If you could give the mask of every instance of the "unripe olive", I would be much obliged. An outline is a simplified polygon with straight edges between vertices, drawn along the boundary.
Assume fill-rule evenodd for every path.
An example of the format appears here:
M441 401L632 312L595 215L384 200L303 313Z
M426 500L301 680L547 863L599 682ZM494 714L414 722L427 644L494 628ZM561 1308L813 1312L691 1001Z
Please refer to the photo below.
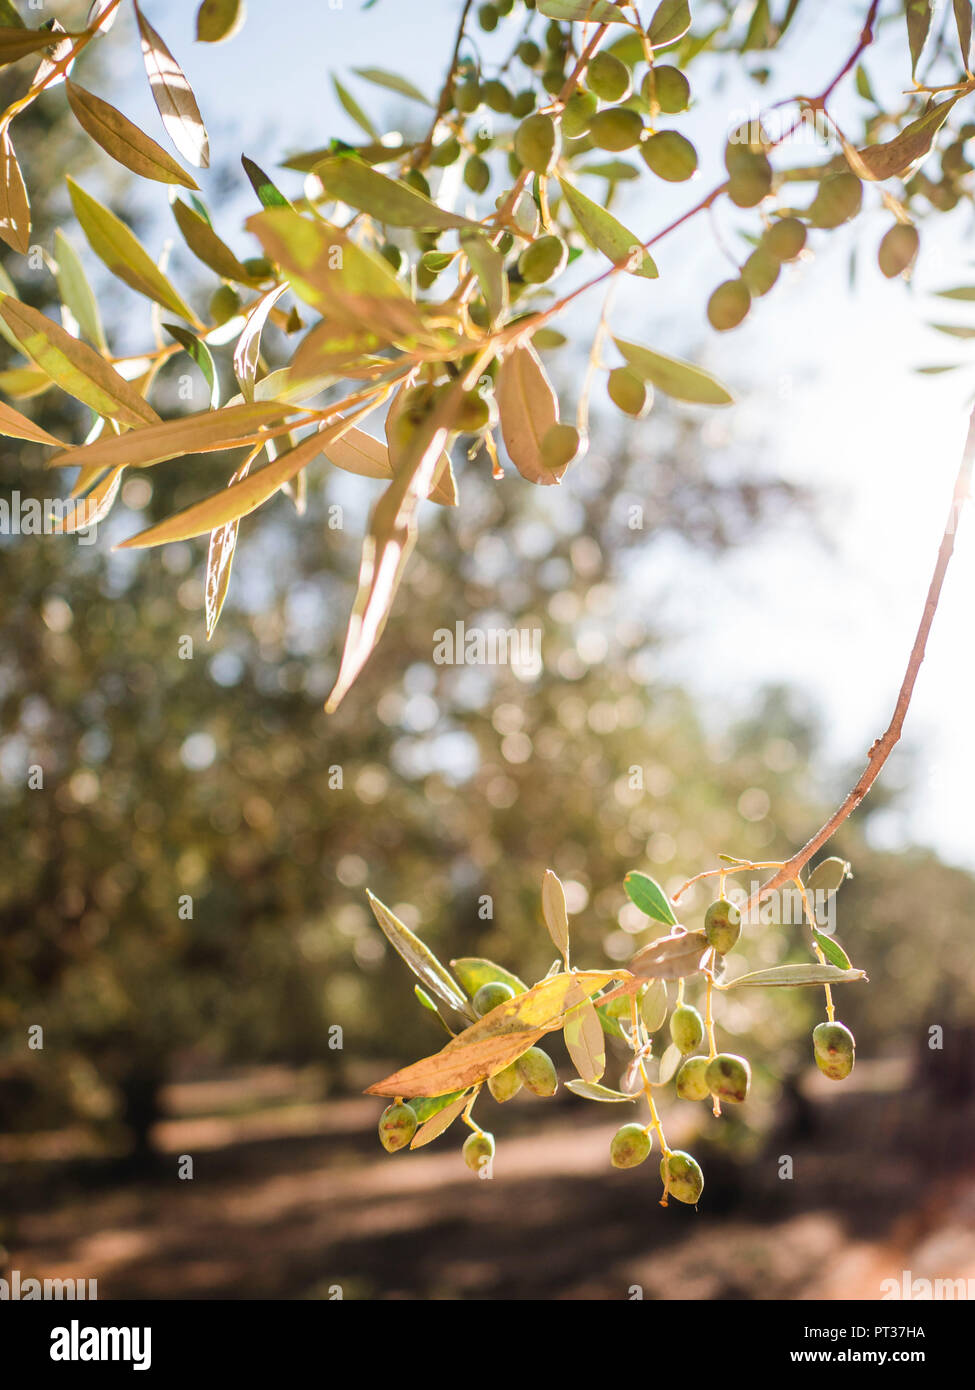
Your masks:
M517 1063L513 1063L487 1080L488 1088L493 1098L499 1103L504 1103L514 1097L521 1089L523 1084L517 1069Z
M243 261L243 266L251 277L255 279L266 279L273 275L274 268L270 260L266 256L248 258Z
M762 247L781 262L795 260L804 248L807 238L806 226L796 217L787 217L776 222L766 230L762 238Z
M481 5L478 11L478 21L481 29L487 32L491 32L497 27L500 16L498 8L492 3L486 3Z
M707 1099L710 1093L706 1077L709 1059L703 1056L691 1057L684 1061L676 1076L676 1093L679 1098L695 1101Z
M708 1087L711 1094L719 1099L735 1103L742 1103L746 1098L750 1083L750 1065L746 1059L732 1054L719 1054L709 1061L705 1075Z
M820 1071L831 1080L842 1080L852 1072L855 1061L855 1040L851 1031L840 1022L822 1022L813 1031L814 1056Z
M619 367L610 371L607 383L607 390L611 400L622 412L636 419L644 418L650 408L653 397L644 380L629 368Z
M513 96L511 104L511 112L514 117L521 118L533 112L536 105L536 96L534 90L526 89Z
M554 473L560 473L580 452L583 442L577 427L565 423L556 423L549 427L541 441L541 461L544 468Z
M454 89L454 102L457 110L463 114L470 114L474 112L480 103L480 86L476 78L472 77L456 85Z
M542 77L542 86L549 95L557 96L561 91L565 82L565 72L561 66L554 66L546 69Z
M695 1159L689 1154L683 1151L673 1151L661 1160L660 1175L667 1188L668 1195L683 1203L695 1205L701 1196L704 1183L703 1174Z
M240 295L230 286L225 284L220 286L212 295L209 306L210 313L216 324L221 325L227 322L237 314L241 304Z
M548 25L546 31L546 45L551 52L558 53L564 49L565 43L565 36L558 22L553 19Z
M672 1040L682 1054L689 1054L699 1046L704 1036L704 1023L697 1009L689 1005L681 1005L671 1014L670 1029Z
M464 183L475 193L483 193L489 186L491 177L490 168L486 161L479 155L474 154L465 161L463 173Z
M643 129L643 119L637 112L625 107L610 107L595 114L590 121L589 134L594 144L599 148L613 152L623 151L636 145L640 139Z
M709 944L716 949L719 954L723 955L732 950L739 938L741 929L741 913L735 904L723 897L710 904L705 914L704 928Z
M678 68L665 64L653 66L652 73L648 72L642 82L641 93L644 99L650 104L655 101L660 111L666 114L676 114L686 109L690 99L690 90L687 78Z
M486 396L477 390L465 394L460 403L453 424L457 432L467 434L479 434L497 423L497 407L493 395Z
M621 1127L613 1137L610 1147L610 1157L612 1166L623 1169L637 1166L646 1160L651 1150L651 1138L647 1131L637 1123L628 1123Z
M379 1136L384 1148L389 1152L394 1152L408 1146L417 1128L417 1117L415 1112L409 1105L393 1103L384 1110L379 1121Z
M402 264L402 251L395 243L385 242L379 248L380 254L389 264L394 270L398 271Z
M862 200L862 183L856 176L847 171L830 175L823 179L818 192L809 210L809 216L814 225L821 228L834 228L853 217L859 212Z
M462 1153L465 1163L472 1172L479 1174L493 1159L495 1152L495 1143L493 1135L487 1132L479 1131L469 1135L463 1146Z
M432 149L430 160L431 165L438 168L444 168L454 163L460 155L461 149L459 142L454 136L450 136Z
M758 247L747 259L742 268L741 277L752 297L759 297L767 293L775 284L780 274L780 263L777 258Z
M741 279L725 281L714 290L707 304L707 316L712 326L718 331L727 331L739 325L746 316L750 308L751 298L750 291Z
M768 159L761 151L739 146L729 146L725 161L729 170L728 194L731 201L741 208L749 208L757 205L769 193L772 183L772 169Z
M543 175L548 174L554 166L561 151L561 141L558 127L550 115L538 112L525 117L516 130L514 140L514 152L521 164L535 173Z
M514 5L514 0L493 0L496 9L500 16L506 16L512 12Z
M629 94L631 86L630 73L626 65L611 53L605 51L596 53L589 63L585 79L587 88L602 101L617 102L622 100Z
M479 988L473 997L473 1007L478 1016L482 1017L499 1005L514 997L515 991L511 986L501 981L490 981Z
M514 244L514 238L511 232L505 230L502 234L498 242L498 248L502 255L507 255L511 250Z
M531 1047L515 1063L520 1077L525 1088L537 1096L548 1097L554 1095L558 1087L558 1078L553 1062L546 1052L538 1047Z
M568 251L564 241L553 235L545 235L528 245L521 254L518 261L518 269L522 279L528 283L537 284L544 283L562 270L566 263Z
M889 229L882 239L878 251L878 264L885 277L892 278L903 273L912 265L919 247L919 235L916 228L911 225L898 223Z
M481 95L484 102L490 109L500 114L505 114L510 111L512 103L512 94L501 80L493 79L483 83Z
M577 90L568 101L562 115L562 131L566 138L573 139L583 135L589 128L591 120L597 110L597 98L590 92Z
M648 167L659 177L671 182L682 182L692 177L698 166L697 152L693 144L678 132L666 130L654 134L641 145L641 154Z
M517 55L522 63L528 67L534 67L540 62L542 54L538 44L532 40L527 39L518 44Z

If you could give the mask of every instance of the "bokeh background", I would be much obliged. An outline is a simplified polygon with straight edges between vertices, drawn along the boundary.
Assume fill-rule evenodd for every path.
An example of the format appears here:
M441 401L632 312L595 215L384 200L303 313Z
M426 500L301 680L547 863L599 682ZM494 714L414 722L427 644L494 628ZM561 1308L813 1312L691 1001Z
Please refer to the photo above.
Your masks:
M5 852L0 898L0 1241L21 1275L97 1278L101 1298L626 1298L637 1284L648 1298L878 1298L884 1277L975 1278L972 738L974 544L964 525L903 746L833 848L855 866L839 897L838 936L871 983L842 993L839 1012L859 1039L855 1074L837 1087L810 1065L818 991L721 998L719 1038L754 1061L754 1099L716 1122L703 1107L666 1103L668 1138L699 1156L707 1178L701 1208L659 1210L654 1166L623 1174L607 1165L617 1114L570 1096L481 1103L499 1144L493 1181L477 1182L463 1165L453 1131L421 1154L384 1155L374 1133L381 1104L360 1093L374 1079L441 1046L442 1034L367 911L367 885L446 958L483 953L534 980L552 961L538 905L543 870L552 866L568 885L577 963L621 961L646 940L621 888L624 872L641 867L672 888L725 853L776 859L803 842L849 785L888 718L920 610L966 423L971 371L922 376L914 368L965 355L926 328L933 290L965 281L972 204L964 198L928 232L912 285L882 283L874 253L887 220L866 215L791 273L728 342L705 332L703 304L725 271L716 229L705 224L660 245L660 281L619 298L616 331L707 362L740 396L721 417L659 401L645 422L625 426L595 391L592 448L554 495L459 459L460 510L425 509L418 550L378 652L338 714L325 718L374 485L315 466L303 517L285 497L243 527L230 598L211 644L202 621L203 544L113 555L111 544L194 499L214 455L133 477L94 546L52 536L0 535L0 811ZM252 209L239 151L266 165L355 131L332 97L326 74L369 63L397 68L432 95L450 54L457 4L318 4L254 1L245 31L219 50L192 44L192 5L157 2L144 8L185 65L204 106L216 159L201 181L222 233L248 255L238 223ZM806 2L772 71L757 85L758 57L731 73L711 58L692 69L703 180L716 171L728 128L770 101L824 84L854 45L865 6ZM54 171L69 165L158 251L173 234L163 192L131 184L71 129L56 91L18 122L18 149L33 193L38 244L50 250L56 226L83 248ZM543 672L527 681L505 668L436 666L433 633L456 622L543 630ZM155 120L127 15L78 76L151 130ZM149 335L149 313L83 252L116 345L134 351ZM0 441L3 495L50 495L39 448ZM550 365L568 401L579 381L598 306L585 305ZM750 928L741 954L752 968L803 955L795 928ZM877 91L900 91L902 37L884 25L866 64ZM649 234L694 197L682 189L625 204L625 221ZM82 413L53 391L28 403L46 428L83 437ZM54 312L51 275L2 254L23 299ZM409 136L424 113L373 90L376 113ZM512 43L504 26L479 40L486 65ZM690 926L708 902L704 892L686 897ZM175 366L159 390L177 410ZM193 1156L193 1181L177 1178L180 1155ZM631 505L644 507L645 528L629 529ZM172 249L184 285L196 272ZM5 101L24 78L5 73Z

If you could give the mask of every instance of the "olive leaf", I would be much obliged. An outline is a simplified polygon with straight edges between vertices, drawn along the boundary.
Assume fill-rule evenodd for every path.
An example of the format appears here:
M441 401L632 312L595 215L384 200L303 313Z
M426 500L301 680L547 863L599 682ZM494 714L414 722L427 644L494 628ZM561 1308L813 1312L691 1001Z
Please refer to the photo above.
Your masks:
M212 412L218 409L220 393L219 381L213 357L208 346L203 340L186 328L175 324L163 323L163 327L184 349L203 374L210 392L210 408Z
M459 1117L465 1108L468 1100L468 1092L464 1091L457 1097L439 1110L416 1130L410 1144L411 1149L422 1147L438 1137Z
M460 244L478 281L489 317L489 326L494 329L508 312L509 302L509 285L505 267L504 257L482 233L462 231L460 235Z
M377 898L367 889L369 904L383 933L417 977L442 1001L467 1018L474 1018L473 1010L456 980L428 947ZM417 1094L441 1094L448 1089L458 1089L447 1086L438 1091L430 1090Z
M785 965L748 973L725 983L718 984L718 988L725 990L741 986L778 987L795 987L809 985L827 985L868 980L864 971L852 968L840 968L832 964L807 964Z
M20 254L26 254L30 246L30 231L31 225L29 200L21 169L14 150L8 126L4 126L0 135L0 237Z
M966 72L971 72L973 25L972 0L953 0L953 7L962 59Z
M434 1115L438 1113L460 1096L467 1097L468 1091L450 1093L436 1097L411 1097L409 1101L410 1108L414 1110L419 1124L424 1123Z
M564 22L573 21L583 22L588 21L600 23L616 22L629 23L629 18L618 5L607 0L538 0L536 8L539 13L548 18Z
M546 870L543 880L542 891L542 913L548 931L567 968L569 955L569 928L565 895L562 883L552 870Z
M851 963L845 952L835 940L822 932L814 928L812 932L813 937L829 963L844 971L852 969Z
M321 426L292 449L280 455L256 472L249 472L233 481L229 486L174 515L119 543L117 549L145 548L177 541L184 541L239 520L259 508L321 453L326 433L341 426Z
M407 450L400 441L397 424L406 402L406 391L402 389L396 395L387 412L384 426L387 442L386 448L387 476L393 477L403 465L403 460ZM451 507L458 505L458 496L449 453L445 447L434 467L433 473L426 496L438 504ZM383 446L377 442L380 451Z
M706 935L703 930L687 932L680 930L661 937L636 952L628 963L628 967L635 977L644 979L673 980L690 976L699 971L701 959L709 947Z
M380 134L373 123L360 105L334 74L331 75L332 84L340 103L351 118L374 140L379 140Z
M0 67L15 62L29 55L51 48L54 41L53 30L45 29L38 30L13 26L1 26L0 31ZM76 38L81 36L73 32L69 37Z
M135 9L144 63L152 94L164 126L177 150L196 167L209 168L209 145L207 133L196 99L185 75L165 43L143 14L136 0Z
M219 619L229 588L233 562L239 531L239 517L212 529L210 536L205 572L204 595L204 611L207 640L211 639ZM227 486L233 485L248 475L253 459L249 454L231 477Z
M835 893L844 882L852 876L850 863L838 857L831 857L818 864L811 872L805 886L808 892Z
M266 207L272 207L292 208L292 204L280 191L263 169L245 155L241 155L241 164L262 205Z
M97 301L88 281L78 254L60 230L56 228L54 236L54 264L53 271L62 303L72 315L80 330L94 347L103 353L107 353L107 346Z
M527 993L527 987L521 979L503 967L485 958L465 957L452 960L450 965L468 995L472 997L483 984L497 982L509 985L517 995Z
M672 926L677 925L677 920L666 893L656 881L644 873L631 870L624 878L624 889L632 902L647 916L665 925Z
M580 1077L585 1081L598 1082L604 1072L606 1059L603 1030L592 1001L587 996L566 1014L563 1031L566 1047Z
M207 220L178 197L172 204L173 214L184 240L189 248L200 261L225 279L247 284L251 278L248 271L213 229Z
M428 106L431 104L419 89L406 79L397 74L378 68L371 67L353 69L356 75L373 84L407 98Z
M639 1000L639 1013L645 1027L651 1035L657 1032L663 1025L666 1020L668 1009L668 998L666 986L662 979L657 978L649 981Z
M590 243L616 265L623 265L630 273L647 278L657 278L658 270L651 256L641 245L639 239L604 208L592 201L564 178L560 182L565 199L582 232Z
M272 309L287 288L286 283L275 286L259 298L249 310L235 350L233 360L234 370L245 401L253 401L260 354L262 333Z
M197 189L198 185L167 152L112 105L66 78L66 89L69 106L79 124L94 141L119 163L143 178Z
M667 1085L674 1076L682 1063L683 1055L680 1050L674 1043L667 1047L660 1060L652 1058L645 1063L648 1082L653 1087Z
M203 411L164 422L153 416L157 422L121 436L99 438L91 443L66 450L48 460L48 467L97 465L107 467L123 464L138 467L149 467L169 459L192 453L207 453L259 442L261 427L279 423L294 408L282 403L250 403L225 407L218 411Z
M661 354L639 345L614 337L614 343L633 370L640 376L665 394L684 402L719 406L732 404L734 399L724 386L708 373L688 362Z
M395 476L387 446L363 430L354 428L326 448L325 452L329 462L345 471L362 476L387 480ZM456 505L456 489L442 483L445 477L452 479L449 456L444 452L431 484L429 499L444 505Z
M531 344L516 344L502 358L496 382L496 398L499 410L502 436L509 456L521 475L531 482L546 485L558 484L567 464L553 469L546 465L542 445L548 430L559 422L558 399L538 356Z
M118 420L122 424L134 426L159 421L156 413L135 389L119 375L109 363L90 347L72 336L37 310L0 291L0 315L26 355L63 390L89 406L98 414Z
M647 32L650 43L654 48L666 46L677 41L690 29L691 17L687 0L661 0L651 19Z
M959 96L955 95L932 107L906 126L889 141L855 150L845 145L844 150L853 171L859 178L881 181L894 177L903 177L914 170L930 152L935 137Z
M5 403L0 402L0 435L61 447L61 442L23 415Z
M194 324L199 323L192 310L187 306L132 232L123 222L84 190L69 175L67 182L76 217L93 251L116 276L132 288Z
M625 1094L599 1084L590 1082L583 1079L574 1079L566 1082L566 1089L583 1098L595 1101L608 1103L633 1102L638 1099L638 1094Z
M916 69L929 32L933 13L932 0L906 0L905 13L911 62L911 74L912 80L916 75Z
M315 166L314 171L329 197L343 202L373 217L381 223L420 230L475 229L477 224L468 219L442 209L411 186L381 173L354 156L331 156Z

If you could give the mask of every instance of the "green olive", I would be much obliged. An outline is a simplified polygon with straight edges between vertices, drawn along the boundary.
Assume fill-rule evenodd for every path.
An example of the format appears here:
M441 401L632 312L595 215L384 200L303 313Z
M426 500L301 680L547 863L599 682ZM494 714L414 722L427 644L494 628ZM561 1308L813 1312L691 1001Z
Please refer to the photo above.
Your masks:
M695 1101L707 1099L710 1093L706 1077L709 1059L703 1056L691 1057L684 1061L676 1076L676 1093L679 1098Z
M496 29L500 18L500 13L498 7L492 3L486 3L481 5L478 11L478 21L481 29L487 32L491 32Z
M813 1033L814 1056L820 1071L831 1080L843 1080L852 1072L855 1062L855 1039L851 1031L840 1022L823 1022L816 1026Z
M681 1053L686 1055L694 1051L702 1042L704 1035L704 1022L697 1009L689 1005L681 1005L675 1009L671 1016L670 1029L672 1040Z
M660 1175L668 1194L684 1204L695 1205L701 1196L704 1183L703 1174L695 1159L689 1154L683 1151L673 1151L661 1160Z
M538 112L524 118L516 130L514 140L514 152L521 164L533 172L542 175L548 174L558 160L561 149L561 141L558 127L550 115Z
M851 219L859 212L862 201L862 184L856 176L847 171L826 176L822 182L808 214L814 225L821 228L834 228Z
M651 1150L651 1139L649 1133L639 1123L629 1123L622 1126L613 1137L610 1147L610 1157L612 1166L623 1169L637 1166L646 1160Z
M481 102L480 85L476 78L470 78L454 86L454 102L458 111L463 114L472 114L477 108Z
M768 292L775 285L780 273L780 262L772 255L758 247L747 259L742 268L741 277L752 297L760 297Z
M417 1115L410 1105L393 1103L384 1110L379 1121L379 1136L384 1148L389 1152L394 1152L408 1146L417 1128Z
M607 151L618 152L631 148L639 142L643 129L643 120L637 111L624 107L611 107L595 113L590 122L589 133L594 144L599 148Z
M542 54L539 45L532 40L527 39L518 44L517 55L524 65L531 68L535 67L541 60Z
M617 367L610 372L607 382L607 390L611 400L622 412L636 419L641 419L648 413L653 399L652 393L643 379L630 369L625 367Z
M707 316L712 326L718 331L727 331L739 325L747 315L751 302L751 295L744 282L740 279L725 281L714 290L707 304Z
M897 223L887 231L881 241L878 251L878 264L885 277L892 278L905 272L913 263L919 248L919 235L917 229L912 225Z
M553 1062L546 1052L538 1047L530 1047L515 1063L525 1088L537 1096L548 1097L554 1095L558 1087L558 1078Z
M519 257L518 264L519 273L525 282L535 284L544 283L560 272L565 266L568 252L565 243L559 238L553 235L545 235L528 245Z
M495 1153L495 1142L492 1134L482 1131L478 1131L469 1135L463 1146L462 1153L465 1163L472 1172L479 1174L487 1168L487 1172Z
M490 1012L496 1007L514 997L515 991L511 986L501 981L491 981L481 986L473 996L473 1008L480 1018Z
M483 84L481 95L484 102L490 109L500 114L506 114L511 111L512 101L512 94L503 82L492 78Z
M641 154L646 164L658 177L670 182L682 182L692 177L698 166L697 152L693 144L678 132L668 130L655 133L641 145Z
M584 91L576 91L568 101L562 115L562 133L571 140L583 135L589 128L591 121L597 110L597 99L592 93Z
M244 268L252 278L260 280L270 278L274 272L273 264L266 256L246 258L243 262Z
M725 898L720 898L711 904L705 913L704 928L709 944L716 949L722 956L732 950L739 938L741 929L741 913L737 906Z
M630 71L624 63L610 52L597 52L589 62L585 79L587 88L600 100L608 102L619 102L629 94L631 87Z
M732 1054L719 1054L709 1061L706 1073L706 1080L710 1093L718 1099L735 1103L742 1103L746 1098L750 1083L750 1065L746 1059Z
M464 166L463 175L465 184L475 193L482 193L489 187L491 176L490 167L480 155L474 154L467 159Z
M211 316L216 324L221 325L229 321L238 313L241 304L240 295L230 286L225 284L220 286L211 297L209 307Z
M690 88L686 76L677 68L666 64L656 65L644 77L641 88L641 94L650 106L655 102L660 111L665 114L676 114L686 109L690 100Z
M565 423L556 423L549 427L541 441L541 460L544 468L554 473L560 473L579 455L583 442L577 427Z
M489 1078L487 1084L492 1097L499 1103L504 1103L514 1097L522 1088L522 1081L517 1069L517 1063L512 1063L500 1072Z
M525 89L513 96L511 104L511 114L519 119L533 112L536 105L536 96L533 89Z
M807 231L805 226L797 217L786 217L772 224L762 236L762 247L781 262L795 260L804 248L807 238Z

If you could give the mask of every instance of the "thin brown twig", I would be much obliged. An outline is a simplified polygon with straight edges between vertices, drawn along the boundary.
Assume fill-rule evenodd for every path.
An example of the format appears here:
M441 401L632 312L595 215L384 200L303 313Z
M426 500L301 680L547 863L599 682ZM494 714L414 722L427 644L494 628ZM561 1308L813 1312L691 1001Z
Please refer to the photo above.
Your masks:
M450 107L453 97L460 50L465 34L467 20L474 0L465 0L460 19L447 75L442 88L437 108L425 138L413 153L410 162L410 167L416 169L420 168L431 152L437 126Z
M789 880L796 878L808 861L860 804L872 786L900 737L925 652L928 638L940 598L946 573L954 548L956 532L963 503L970 497L975 456L975 409L972 410L967 438L955 483L952 501L920 622L889 726L869 749L867 765L856 784L838 808L796 854L791 857L749 900L749 908Z

